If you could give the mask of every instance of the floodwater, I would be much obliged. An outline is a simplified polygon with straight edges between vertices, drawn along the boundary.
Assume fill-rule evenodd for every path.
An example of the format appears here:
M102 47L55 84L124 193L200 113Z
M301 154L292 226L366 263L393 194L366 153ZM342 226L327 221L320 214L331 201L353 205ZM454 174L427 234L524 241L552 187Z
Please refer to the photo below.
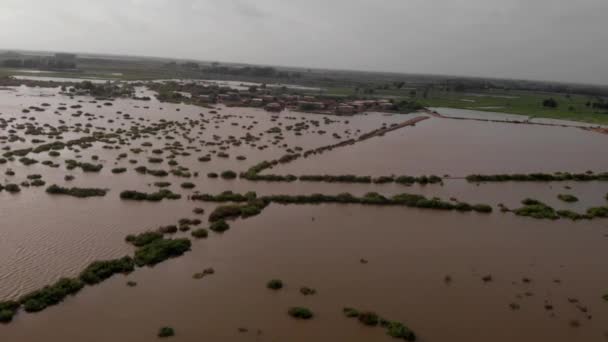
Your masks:
M387 318L405 323L419 335L421 341L606 341L608 308L601 298L608 290L607 258L608 220L580 221L540 221L497 212L488 215L405 208L346 205L269 206L260 216L233 222L230 230L193 243L192 252L153 267L140 269L128 276L116 276L36 315L20 312L10 324L0 326L1 341L154 341L159 327L169 325L176 329L175 341L391 341L382 328L369 328L342 315L343 306L371 310ZM0 300L13 299L65 276L75 276L93 260L114 258L133 253L133 248L124 242L125 236L198 216L191 212L197 206L209 213L217 205L186 200L192 192L255 191L259 194L364 193L374 191L387 195L406 192L516 208L524 197L536 198L556 207L582 211L591 206L605 205L608 182L470 184L459 178L437 185L285 183L208 179L207 172L243 171L263 160L276 159L287 153L330 145L419 115L378 114L343 117L286 112L277 116L258 109L222 107L212 109L150 101L115 100L110 107L86 97L68 98L57 89L19 87L0 91L1 137L19 136L23 141L0 140L0 148L18 149L35 145L33 139L51 140L45 135L26 135L22 125L29 123L39 128L67 126L63 141L89 135L93 132L117 133L126 142L97 142L89 149L61 150L59 157L30 153L28 158L58 162L59 168L10 162L0 165L0 184L21 183L30 174L40 174L48 185L109 188L106 197L83 199L47 195L42 187L23 188L19 194L0 193ZM574 128L519 125L433 118L359 143L275 167L267 173L300 175L313 173L373 175L428 174L462 176L472 173L608 170L608 161L601 157L608 137ZM145 203L120 201L119 194L122 190L156 191L158 181L172 182L170 189L183 195L182 200ZM171 153L178 164L200 174L190 178L141 175L132 170L138 166L168 170ZM65 169L64 160L70 158L105 165L99 174ZM292 306L308 306L316 315L311 321L296 321L285 313ZM126 132L156 127L163 120L171 123L156 134L147 131L136 139ZM277 293L264 288L267 280L280 277L287 286ZM191 275L211 266L217 273L197 281ZM578 196L581 201L567 204L556 199L561 192ZM310 297L299 294L300 286L314 287L319 293ZM181 182L194 182L194 190L181 189ZM112 174L114 167L127 167L127 173ZM30 106L46 108L42 111L21 112ZM149 157L163 157L162 163L150 163ZM136 287L126 287L126 280L138 281ZM198 157L210 155L212 161L200 162ZM66 173L76 177L71 183L64 180ZM15 177L3 174L9 168L15 171ZM485 275L492 275L493 282L481 281ZM509 309L511 303L519 304L520 310ZM150 93L138 88L138 96ZM296 123L306 128L295 132Z
M226 234L194 243L193 251L180 258L124 276L117 276L39 314L20 314L12 324L2 328L3 336L10 341L152 341L159 326L169 325L177 329L176 341L241 341L391 341L380 328L369 328L342 316L342 307L352 307L375 311L387 318L402 321L418 333L421 341L602 341L608 317L608 309L597 294L603 293L608 277L605 267L607 229L601 224L535 221L509 216L448 213L396 208L377 208L332 205L287 207L272 205L260 216L236 223ZM309 322L294 321L285 313L290 306L307 306L317 316ZM272 278L281 278L287 286L276 293L265 288L265 283ZM192 274L212 266L217 273L201 280L192 280ZM314 287L318 294L305 297L298 292L301 286ZM573 297L586 307L591 320L569 301ZM133 279L139 285L131 289L124 284ZM481 278L489 274L494 280L485 284ZM510 303L520 304L520 310L510 310ZM582 325L576 329L569 325L573 319ZM448 284L443 280L448 274L453 280ZM521 282L524 277L532 279L530 284ZM546 302L553 306L553 310L545 310ZM361 257L368 260L368 264L360 264ZM249 329L246 333L237 332L239 328Z
M308 174L335 174L384 175L397 174L416 175L433 174L460 177L475 173L488 174L512 173L555 172L561 171L584 172L590 170L598 172L608 170L608 159L601 156L606 152L607 136L569 127L551 127L532 125L445 119L432 118L419 123L415 127L408 127L388 134L381 139L371 139L355 145L346 147L335 153L328 153L311 157L307 160L302 159L275 169L281 173Z

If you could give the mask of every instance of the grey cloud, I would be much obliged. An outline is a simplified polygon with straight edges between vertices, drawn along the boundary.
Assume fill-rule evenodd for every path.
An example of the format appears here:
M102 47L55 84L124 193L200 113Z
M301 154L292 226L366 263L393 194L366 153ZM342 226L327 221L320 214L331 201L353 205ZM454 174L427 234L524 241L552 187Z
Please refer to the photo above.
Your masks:
M54 0L2 0L0 4L0 19L4 25L0 35L1 48L56 50L150 55L199 59L313 67L518 78L599 83L608 83L608 69L604 61L608 51L608 22L604 19L608 4L605 0L260 0Z

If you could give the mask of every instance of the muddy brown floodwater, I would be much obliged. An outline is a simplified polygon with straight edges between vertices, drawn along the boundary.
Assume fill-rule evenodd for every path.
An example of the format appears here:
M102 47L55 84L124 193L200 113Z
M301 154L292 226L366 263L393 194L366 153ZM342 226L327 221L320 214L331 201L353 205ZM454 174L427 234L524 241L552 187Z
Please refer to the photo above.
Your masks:
M392 341L382 328L370 328L342 315L344 306L375 311L383 317L403 323L415 331L421 341L497 341L607 341L608 305L601 297L608 291L608 218L588 221L536 220L507 213L477 214L406 208L351 205L270 205L259 216L233 221L229 231L193 241L192 250L181 257L105 281L35 315L20 311L10 324L0 324L0 341L30 342L89 341L154 341L161 325L176 329L175 341ZM443 185L353 184L299 182L275 183L207 178L207 172L244 171L263 160L277 159L285 154L333 144L391 124L397 124L421 115L389 115L377 113L346 117L284 112L277 116L258 109L221 107L212 109L151 101L115 100L110 107L87 97L68 98L55 89L23 87L0 91L1 147L8 151L38 145L32 139L50 141L47 135L25 134L27 123L46 130L65 125L64 141L97 132L116 133L125 143L95 142L92 147L60 150L60 157L31 153L26 157L59 163L58 169L38 164L25 166L16 159L0 165L0 184L21 183L27 175L40 174L47 186L23 188L19 194L0 192L0 300L13 299L65 276L75 277L90 261L131 255L135 249L124 241L125 236L177 222L182 217L200 217L204 222L217 204L190 201L186 198L197 191L208 193L256 191L259 195L349 192L360 196L372 190L388 196L403 192L458 199L466 202L515 207L526 197L536 198L556 208L582 212L590 206L606 206L607 182L503 183L472 184L460 179L446 180ZM602 157L608 137L579 129L461 121L432 118L369 140L277 166L269 172L274 174L443 175L464 176L470 173L492 173L608 170L608 160ZM123 190L156 191L157 181L171 182L170 189L184 196L179 200L154 203L121 201L118 194ZM106 197L82 199L48 195L44 190L49 185L108 188ZM171 170L170 159L199 177L157 176L137 174L135 166ZM64 161L71 158L105 166L98 174L66 169ZM315 313L313 320L299 322L286 314L291 306L305 306ZM157 134L147 131L137 138L126 132L160 123L174 122ZM266 289L267 281L280 278L286 286L277 292ZM567 204L556 198L561 193L575 194L581 201ZM216 273L197 280L192 275L212 266ZM299 291L304 285L318 290L314 296L303 296ZM44 111L23 113L24 108L49 104ZM205 216L192 214L195 207L205 208ZM111 168L126 167L126 173L112 174ZM195 189L181 189L182 182L193 182ZM163 158L162 163L150 163L149 157ZM197 160L206 154L212 158L207 163ZM74 181L64 181L65 174L75 175ZM137 281L137 287L127 287L126 281ZM306 128L292 129L297 122ZM4 175L9 168L15 175Z

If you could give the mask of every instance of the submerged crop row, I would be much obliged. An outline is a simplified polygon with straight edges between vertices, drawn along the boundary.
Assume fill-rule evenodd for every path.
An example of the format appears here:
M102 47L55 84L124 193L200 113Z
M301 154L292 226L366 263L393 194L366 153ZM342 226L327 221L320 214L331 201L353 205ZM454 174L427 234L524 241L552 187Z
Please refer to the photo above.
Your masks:
M191 197L196 200L216 202L250 202L254 199L268 203L291 204L308 204L331 203L375 205L398 205L410 207L432 209L466 211L474 211L482 213L488 213L492 212L492 206L484 204L476 204L472 205L464 202L452 202L444 201L438 198L427 198L421 195L403 193L390 197L386 197L380 194L372 192L368 193L361 197L357 197L349 193L344 193L336 195L315 194L309 195L274 195L258 197L255 193L251 192L243 195L230 192L224 192L218 195L202 194Z
M486 175L476 174L467 176L466 180L470 182L495 182L518 181L535 181L539 182L560 181L608 181L608 172L594 173L589 171L585 173L571 173L567 172L545 173L515 174L504 174Z

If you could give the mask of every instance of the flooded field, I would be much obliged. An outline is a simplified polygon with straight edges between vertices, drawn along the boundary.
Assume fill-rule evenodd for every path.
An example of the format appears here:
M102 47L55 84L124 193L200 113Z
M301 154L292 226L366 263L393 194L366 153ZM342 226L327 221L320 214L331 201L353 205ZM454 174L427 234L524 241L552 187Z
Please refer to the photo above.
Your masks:
M570 172L603 171L608 169L608 159L600 157L606 147L606 136L587 132L577 128L552 127L518 124L456 120L444 120L430 119L418 124L416 128L410 127L388 134L381 139L372 139L343 149L336 153L328 153L313 157L309 160L301 159L281 167L275 172L288 173L319 173L339 174L352 173L378 176L392 174L424 175L429 174L460 176L476 173L521 173L566 171Z
M261 109L217 106L211 108L129 99L106 100L63 94L60 88L17 88L0 89L0 145L2 149L0 210L0 301L13 300L64 277L77 277L90 262L130 256L138 249L125 241L125 236L172 225L184 218L203 222L182 225L171 237L192 239L191 251L151 267L139 267L127 275L115 275L35 314L20 310L8 324L0 324L2 341L152 341L162 325L176 329L175 341L391 341L384 327L368 327L342 313L345 307L367 310L412 329L420 341L608 341L608 305L602 297L608 290L607 256L608 218L543 220L499 211L500 205L516 209L526 197L536 199L556 209L583 213L590 207L606 207L607 181L519 182L473 183L463 178L471 174L608 171L606 149L608 136L576 128L459 120L430 117L411 126L394 126L428 114L416 113L405 115L371 113L349 117L292 112L270 113ZM485 203L493 208L491 213L391 206L353 204L283 205L270 201L260 214L229 221L231 229L222 233L209 232L207 239L193 239L193 229L208 226L214 209L225 204L195 199L200 193L218 194L224 191L257 192L257 200L271 195L350 194L361 197L372 191L388 197L406 192L458 203ZM369 184L302 181L254 181L242 176L255 165L344 142L350 143L303 157L281 161L259 175L350 174L364 176L421 175L451 176L433 184ZM108 191L86 199L49 193L47 189L52 185ZM135 201L122 195L127 190L153 194L163 188L182 197ZM309 321L293 319L286 312L296 306L311 309L315 317ZM281 279L285 286L276 292L265 287L270 279ZM138 87L136 96L154 96L147 89ZM302 295L301 286L317 290L315 295ZM562 194L576 195L577 202L557 198ZM192 276L212 267L211 275ZM12 191L8 184L18 185L20 191Z

